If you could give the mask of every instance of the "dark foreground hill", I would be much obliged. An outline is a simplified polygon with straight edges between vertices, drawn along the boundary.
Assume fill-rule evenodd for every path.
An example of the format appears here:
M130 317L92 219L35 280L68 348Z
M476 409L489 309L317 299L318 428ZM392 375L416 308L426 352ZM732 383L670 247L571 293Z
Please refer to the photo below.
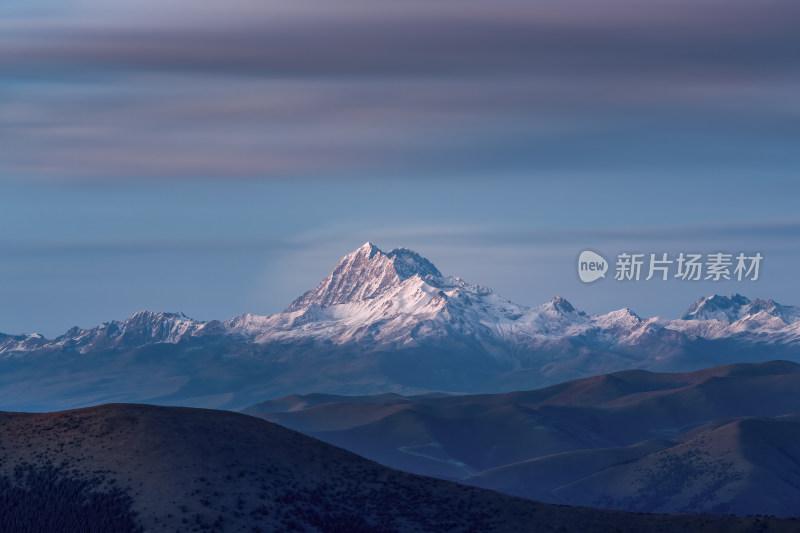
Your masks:
M541 501L644 512L800 515L800 423L795 415L800 413L800 365L782 360L758 364L731 365L682 374L660 374L641 371L629 371L573 381L539 390L490 395L415 397L392 395L352 398L320 395L294 396L255 405L245 411L306 433L392 467L411 472L451 479Z
M42 414L0 413L0 512L0 530L29 532L114 531L309 531L347 532L396 531L573 531L580 532L635 531L697 531L720 532L757 531L800 531L800 522L792 520L703 516L644 515L542 504L485 490L399 472L258 418L234 413L196 409L117 404L62 412Z

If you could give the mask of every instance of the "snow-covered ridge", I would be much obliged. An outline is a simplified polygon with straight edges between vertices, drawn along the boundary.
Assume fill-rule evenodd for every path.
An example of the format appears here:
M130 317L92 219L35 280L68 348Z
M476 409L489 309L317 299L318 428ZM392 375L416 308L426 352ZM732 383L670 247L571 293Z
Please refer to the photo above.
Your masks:
M800 321L800 307L780 305L772 300L766 300L756 299L752 301L741 295L736 294L729 297L715 295L700 299L691 306L681 318L685 320L719 320L731 323L763 312L779 319L786 324L790 324Z
M341 259L332 272L315 288L294 301L284 312L269 316L243 315L224 321L199 322L179 313L138 312L125 320L108 322L87 330L73 328L60 337L50 340L38 335L0 335L0 353L19 353L47 349L72 349L83 353L96 350L131 348L154 343L178 343L185 339L207 335L226 336L245 342L265 343L311 340L343 345L351 343L385 349L454 341L479 345L491 350L498 346L535 352L539 348L578 339L578 344L602 350L615 350L660 340L671 343L694 338L716 339L728 337L770 343L795 343L800 341L800 308L781 305L771 300L750 300L740 295L704 297L694 303L680 319L671 320L655 317L644 319L626 308L601 315L587 315L559 296L535 308L516 304L483 286L469 284L458 278L442 275L431 262L412 251L401 248L385 253L370 242Z
M363 300L378 296L400 283L415 276L441 278L441 274L431 262L412 251L402 248L385 253L368 241L360 248L342 258L330 275L323 280L316 288L306 293L293 302L285 311L290 312L300 310L314 303L325 306Z
M0 353L27 351L45 348L72 348L84 353L95 350L126 348L162 342L175 343L186 336L194 334L203 328L205 323L193 320L182 313L157 313L146 311L138 311L123 321L115 321L107 322L90 329L72 328L63 335L51 340L38 334L9 336L0 334Z

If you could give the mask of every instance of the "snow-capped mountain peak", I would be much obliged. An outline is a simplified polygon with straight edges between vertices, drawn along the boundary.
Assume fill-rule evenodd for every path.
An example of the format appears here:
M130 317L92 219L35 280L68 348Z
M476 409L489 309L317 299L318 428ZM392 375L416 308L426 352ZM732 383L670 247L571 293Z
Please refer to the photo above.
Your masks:
M305 293L287 308L285 312L292 312L307 308L312 305L328 306L371 299L382 294L406 280L416 276L423 278L432 277L437 278L443 276L432 263L415 252L404 248L399 248L385 253L372 243L368 242L359 248L343 257L331 273L314 289Z
M800 308L793 306L786 306L778 304L772 300L762 300L757 298L752 301L739 294L728 296L715 295L701 298L691 306L680 320L716 320L731 324L746 318L752 320L752 317L762 312L779 319L786 324L790 324L800 321Z
M701 298L694 303L681 318L683 320L717 320L729 322L734 322L743 317L743 311L750 302L749 299L739 294L728 296L714 295Z
M83 353L111 349L133 349L156 343L204 342L204 338L223 337L235 342L289 345L294 342L349 347L362 351L372 349L389 350L408 347L457 346L497 353L547 354L554 350L569 354L592 350L615 353L647 345L646 354L666 353L696 339L734 338L745 343L778 343L789 346L800 344L800 308L780 305L771 300L750 300L741 295L704 297L693 304L681 319L641 318L627 308L600 315L586 315L560 295L534 308L517 304L482 286L470 284L458 278L445 276L427 259L404 247L385 252L369 242L345 256L319 285L293 302L286 311L271 316L243 315L226 321L197 322L180 313L154 313L140 310L123 321L108 322L88 330L74 328L54 340L32 335L0 336L0 353L19 353L36 350L69 350Z
M186 334L195 331L202 324L193 320L181 312L174 313L162 312L139 311L133 314L120 324L120 334L128 336L130 341L134 337L141 338L149 342L177 342Z
M765 312L780 319L787 324L792 324L800 321L800 308L795 306L789 306L778 304L773 299L765 300L757 298L750 302L748 312L748 314L755 314L761 312Z
M101 324L90 329L82 329L76 326L70 329L64 334L51 340L37 334L24 336L7 336L0 340L0 352L18 352L36 348L69 348L84 353L93 350L133 347L162 342L174 344L202 329L205 323L196 321L179 312L177 313L139 311L122 321L112 321Z
M776 358L800 361L800 308L737 295L700 298L680 320L638 316L628 308L590 316L559 296L535 307L516 304L485 287L441 274L430 261L404 247L386 253L368 242L342 258L321 284L295 301L287 311L267 316L246 314L224 321L198 322L180 313L137 312L124 320L107 322L90 329L74 328L52 341L39 335L0 335L0 361L13 361L7 370L24 369L5 382L15 383L14 395L27 388L32 376L42 376L41 365L55 364L44 385L49 386L68 364L75 364L78 374L59 378L55 391L70 390L73 396L96 402L118 401L126 386L138 401L172 401L176 398L196 398L198 391L209 390L206 402L235 402L238 394L276 395L315 391L362 395L387 390L478 392L497 387L507 390L523 390L590 375L628 369L679 371L710 366L725 360L756 361ZM87 382L99 392L86 395Z
M561 314L570 314L575 313L584 314L580 311L576 311L575 307L567 300L560 296L556 296L549 301L545 306L549 307L555 312Z
M393 250L386 254L393 262L395 270L400 278L404 280L412 277L418 275L423 278L428 276L437 277L443 277L439 271L430 261L411 250L401 247Z

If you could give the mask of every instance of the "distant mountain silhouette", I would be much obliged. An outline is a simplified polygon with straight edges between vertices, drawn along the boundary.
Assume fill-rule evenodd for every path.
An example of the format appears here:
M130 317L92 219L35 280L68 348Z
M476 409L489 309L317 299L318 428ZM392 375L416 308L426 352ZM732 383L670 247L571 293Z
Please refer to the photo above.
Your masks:
M72 529L84 502L78 499L60 501L62 512L58 526L39 520L48 506L38 498L53 493L50 484L35 482L59 464L61 483L78 487L88 479L96 479L95 509L99 518L104 510L129 509L130 528L117 528L112 521L91 531L143 531L152 532L199 531L296 531L340 533L436 531L475 532L563 531L580 533L681 531L694 532L745 531L797 532L797 522L776 519L697 516L644 515L542 504L486 490L399 472L287 429L253 417L223 411L116 404L65 412L40 414L0 413L0 489L8 478L26 484L27 503L41 512L25 514L26 528L9 530L31 532L90 531L85 525ZM13 475L21 469L38 472L33 483L27 478Z
M800 364L776 360L768 363L731 365L682 374L660 374L641 371L628 371L573 381L538 390L491 395L420 397L389 395L368 397L294 396L254 405L244 411L314 436L390 466L412 472L446 478L550 502L648 512L767 514L800 517L800 443Z

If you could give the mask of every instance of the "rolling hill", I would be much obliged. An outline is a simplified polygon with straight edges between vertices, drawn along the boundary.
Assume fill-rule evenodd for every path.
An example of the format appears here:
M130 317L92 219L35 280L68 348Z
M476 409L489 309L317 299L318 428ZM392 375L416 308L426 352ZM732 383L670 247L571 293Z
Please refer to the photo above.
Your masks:
M4 529L31 532L113 531L128 532L244 531L401 532L466 531L607 532L685 531L690 532L799 531L800 525L796 520L702 516L648 515L543 504L486 490L399 472L274 424L242 414L198 409L117 404L62 412L38 414L0 413L0 523Z
M393 467L407 471L461 481L543 501L647 512L698 512L800 516L800 449L794 445L798 427L795 416L800 412L800 365L783 360L765 363L732 365L679 374L662 374L639 371L628 371L573 381L538 390L491 395L421 397L379 396L353 398L317 395L288 397L251 406L245 412L285 425Z

